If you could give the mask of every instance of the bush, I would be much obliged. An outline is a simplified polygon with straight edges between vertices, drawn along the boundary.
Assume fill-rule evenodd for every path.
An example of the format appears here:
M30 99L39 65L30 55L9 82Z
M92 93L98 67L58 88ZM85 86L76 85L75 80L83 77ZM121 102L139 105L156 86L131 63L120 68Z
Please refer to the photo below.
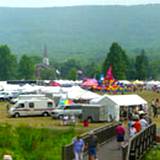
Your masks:
M147 153L143 159L144 160L159 160L160 158L160 145L157 145L157 146Z
M45 128L37 129L24 126L23 126L15 128L9 125L5 124L4 125L0 125L0 159L2 159L3 155L6 154L11 154L14 160L43 160L60 160L61 158L61 149L63 145L70 143L72 138L75 136L75 132L73 128L71 128L67 130L63 130L43 129Z

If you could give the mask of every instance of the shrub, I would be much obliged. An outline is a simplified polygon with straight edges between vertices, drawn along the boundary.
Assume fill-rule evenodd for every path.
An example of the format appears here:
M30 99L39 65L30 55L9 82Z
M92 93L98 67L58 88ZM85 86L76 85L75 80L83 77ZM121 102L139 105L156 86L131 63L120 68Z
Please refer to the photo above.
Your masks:
M30 127L22 126L15 128L9 125L5 124L4 125L0 125L0 159L2 159L3 155L6 154L10 154L12 155L14 160L43 160L60 160L61 158L61 149L63 145L70 143L72 138L75 136L75 132L74 128L71 128L67 130L59 130L47 129L43 128L39 129L32 128Z

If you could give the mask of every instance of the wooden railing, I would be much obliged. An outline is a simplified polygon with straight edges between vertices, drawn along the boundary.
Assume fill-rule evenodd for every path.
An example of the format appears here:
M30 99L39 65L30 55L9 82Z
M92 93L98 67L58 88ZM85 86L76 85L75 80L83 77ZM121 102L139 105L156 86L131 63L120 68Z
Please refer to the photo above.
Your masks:
M100 145L104 143L108 140L113 137L115 137L116 133L115 134L115 129L117 125L118 124L113 124L111 125L107 126L109 125L99 128L95 129L94 132L96 136L97 134L98 140L98 142ZM70 145L63 146L62 149L62 160L72 160L74 158L73 149L73 144L68 144ZM82 136L83 139L85 143L87 143L90 137L89 138L89 134L86 134ZM87 152L86 150L84 154L88 153Z
M121 159L126 160L139 160L143 157L147 150L148 150L155 144L156 138L156 126L155 124L151 124L149 127L144 130L141 131L141 132L134 136L130 139L129 138L129 143L123 146L122 153L123 158Z

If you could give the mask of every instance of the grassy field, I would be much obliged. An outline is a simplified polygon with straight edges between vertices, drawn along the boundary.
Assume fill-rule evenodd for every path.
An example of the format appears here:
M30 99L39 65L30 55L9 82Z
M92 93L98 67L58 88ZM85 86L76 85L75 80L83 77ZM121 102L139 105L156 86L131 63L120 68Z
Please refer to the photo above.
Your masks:
M61 147L66 144L70 143L73 137L76 135L82 134L94 128L96 128L110 123L96 123L90 124L88 128L84 127L80 121L76 126L62 126L60 120L54 120L50 117L31 117L9 118L8 116L6 107L8 103L1 102L0 105L0 159L2 159L2 155L7 153L12 154L15 160L28 160L26 159L33 160L61 160ZM150 105L152 98L159 98L160 94L147 91L143 91L135 93L144 98ZM159 118L156 118L152 120L160 127ZM144 160L150 160L149 158ZM54 159L53 157L54 154Z
M143 160L159 160L160 158L160 145L155 146L153 149L152 149L144 156Z
M1 102L0 105L0 124L6 124L6 123L16 127L24 125L22 126L24 126L36 128L47 128L61 130L65 130L70 128L72 126L63 126L62 127L61 122L62 121L53 119L50 117L25 117L13 118L9 118L7 112L7 108L6 110L7 103ZM87 132L88 130L99 127L103 125L105 125L108 123L98 123L90 124L88 128L82 126L84 125L80 122L75 126L75 128L76 132L81 133Z

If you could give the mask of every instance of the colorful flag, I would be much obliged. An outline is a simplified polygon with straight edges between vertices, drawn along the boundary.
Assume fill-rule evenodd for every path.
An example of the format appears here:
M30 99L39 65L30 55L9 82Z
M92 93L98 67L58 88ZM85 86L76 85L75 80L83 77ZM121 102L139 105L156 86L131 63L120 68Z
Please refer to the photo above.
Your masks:
M107 69L105 80L114 80L114 78L112 72L112 66L111 64L108 70Z

